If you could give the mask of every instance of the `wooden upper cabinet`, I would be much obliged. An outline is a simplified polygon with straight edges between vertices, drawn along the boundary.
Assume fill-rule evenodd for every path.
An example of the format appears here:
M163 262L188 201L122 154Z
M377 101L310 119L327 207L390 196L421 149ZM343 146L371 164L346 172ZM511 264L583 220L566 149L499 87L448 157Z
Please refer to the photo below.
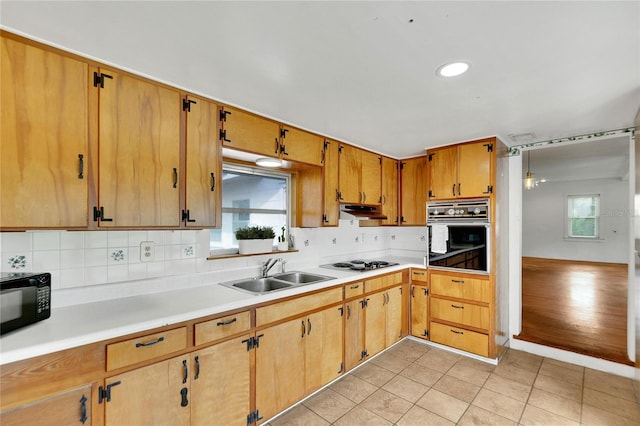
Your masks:
M346 144L341 144L339 150L339 182L340 202L344 203L365 204L380 204L381 186L381 156Z
M324 157L323 176L323 214L322 221L324 226L337 226L339 219L339 201L338 197L339 185L339 155L338 150L340 145L337 141L325 140L323 150L324 148L323 159Z
M224 106L220 113L220 131L219 136L222 146L272 157L278 157L280 149L279 136L280 125L276 122L267 119L232 107Z
M402 225L419 226L426 224L427 179L427 157L423 156L404 160L401 161L400 173L401 175L401 204L400 211Z
M323 163L323 139L321 136L298 129L283 125L280 129L280 155L282 159L300 162L313 165L321 166Z
M398 198L399 182L398 170L399 161L386 157L382 157L381 168L381 205L383 215L387 216L386 220L381 221L381 225L395 225L399 224L398 204L399 196Z
M363 204L381 204L381 156L372 152L362 151L361 157L362 171L362 181L361 186L363 194Z
M1 106L0 190L2 197L0 212L0 229L49 228L84 228L88 226L88 85L88 64L5 37L1 37Z
M492 174L494 157L495 137L482 140L427 151L429 162L429 177L430 183L429 192L429 200L464 198L489 197L493 192L493 178Z
M98 209L100 227L178 227L180 223L179 177L180 173L180 126L182 97L178 91L124 74L101 68L96 75L102 86L99 90L99 176Z
M221 147L218 141L217 123L218 125L218 105L203 99L188 95L186 102L186 131L185 196L185 208L182 212L182 217L187 227L198 227L213 228L221 225L221 191L222 187L221 164Z

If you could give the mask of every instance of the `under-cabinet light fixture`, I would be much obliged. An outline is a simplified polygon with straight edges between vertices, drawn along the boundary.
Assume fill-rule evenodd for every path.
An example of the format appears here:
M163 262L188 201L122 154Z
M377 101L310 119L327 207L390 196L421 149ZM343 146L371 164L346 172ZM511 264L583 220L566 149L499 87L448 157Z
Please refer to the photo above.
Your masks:
M468 62L454 62L452 63L444 64L437 69L436 74L443 77L454 77L460 75L464 73L469 69L470 65Z
M281 160L276 158L263 157L261 158L256 159L255 163L259 166L266 167L271 167L273 168L282 166L282 162Z

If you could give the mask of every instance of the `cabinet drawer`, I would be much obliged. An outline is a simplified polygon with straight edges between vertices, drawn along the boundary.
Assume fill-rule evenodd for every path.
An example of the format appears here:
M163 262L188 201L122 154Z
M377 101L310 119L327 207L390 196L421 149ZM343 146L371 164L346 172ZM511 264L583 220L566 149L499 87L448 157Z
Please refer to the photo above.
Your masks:
M488 330L489 324L489 308L472 304L452 301L432 297L430 301L430 311L432 319L437 319Z
M428 281L427 278L427 271L422 269L412 269L411 272L411 278L412 282L422 282L426 283Z
M249 330L251 327L250 311L246 311L231 315L195 324L195 346L199 345L217 340L239 333Z
M465 329L443 325L435 322L431 322L431 341L483 356L488 357L488 335L471 331Z
M158 333L147 335L117 343L107 345L107 371L114 370L125 366L134 364L185 349L187 346L187 327L179 328Z
M364 292L364 283L362 282L352 282L354 283L349 283L345 284L345 299L348 299L352 297L356 297L362 295Z
M365 287L364 289L367 293L395 285L402 284L402 272L395 273L367 280L364 283Z
M489 280L483 279L436 274L430 274L431 286L431 291L433 295L438 295L472 300L482 302L490 302L490 289Z
M300 297L286 301L262 307L256 309L256 326L260 326L289 317L303 314L306 312L328 305L342 301L342 286L310 295Z

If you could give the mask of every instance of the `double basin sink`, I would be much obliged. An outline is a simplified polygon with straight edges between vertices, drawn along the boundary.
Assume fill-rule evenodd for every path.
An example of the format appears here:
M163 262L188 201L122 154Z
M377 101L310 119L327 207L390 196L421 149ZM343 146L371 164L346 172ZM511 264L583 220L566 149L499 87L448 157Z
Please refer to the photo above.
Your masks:
M334 279L336 277L307 273L299 271L287 272L268 277L262 277L245 279L221 283L224 286L235 289L248 292L252 294L263 294L307 284L311 284Z

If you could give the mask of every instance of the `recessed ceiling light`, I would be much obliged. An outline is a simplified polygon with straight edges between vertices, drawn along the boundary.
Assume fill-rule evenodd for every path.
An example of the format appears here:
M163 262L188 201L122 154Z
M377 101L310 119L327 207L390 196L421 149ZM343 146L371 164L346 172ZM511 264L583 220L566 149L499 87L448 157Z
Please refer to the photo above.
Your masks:
M280 159L274 158L263 157L261 158L256 159L255 163L260 166L265 167L278 167L282 166L282 162Z
M468 70L470 66L470 64L466 62L454 62L452 63L444 64L437 69L437 75L445 77L452 77L457 76L462 74Z

